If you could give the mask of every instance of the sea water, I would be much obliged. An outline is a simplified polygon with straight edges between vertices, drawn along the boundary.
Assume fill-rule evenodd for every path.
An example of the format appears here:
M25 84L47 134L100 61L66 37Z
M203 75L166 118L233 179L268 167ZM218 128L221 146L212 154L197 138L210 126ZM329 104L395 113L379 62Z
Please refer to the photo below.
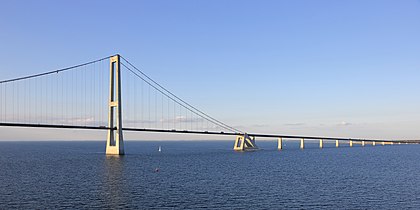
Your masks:
M125 141L126 156L105 156L105 142L93 141L56 142L40 141L38 142L0 142L0 209L54 209L58 208L85 209L99 208L104 209L132 208L139 209L196 209L201 208L224 209L420 209L420 145L355 146L351 148L344 145L336 149L334 143L324 143L325 148L319 149L317 144L306 143L304 150L299 149L299 142L286 142L283 151L277 151L276 141L256 141L261 150L252 152L233 152L233 141ZM160 145L162 152L158 151Z

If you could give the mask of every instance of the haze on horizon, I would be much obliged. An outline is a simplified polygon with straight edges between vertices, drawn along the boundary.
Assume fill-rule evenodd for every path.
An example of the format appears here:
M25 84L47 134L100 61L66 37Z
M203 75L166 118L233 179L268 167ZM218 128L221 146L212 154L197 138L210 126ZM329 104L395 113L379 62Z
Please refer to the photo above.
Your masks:
M420 91L420 41L420 1L413 0L401 1L390 0L358 1L199 1L188 0L174 1L128 1L117 3L113 1L82 1L60 2L43 0L34 2L4 1L0 10L0 54L2 63L0 80L8 79L56 69L119 53L141 67L143 71L183 99L223 122L246 132L364 138L409 139L420 139L417 127L420 123L420 98L416 96ZM39 140L106 139L106 132L75 131L40 129L0 128L0 140ZM230 137L216 137L125 133L127 139L230 139Z

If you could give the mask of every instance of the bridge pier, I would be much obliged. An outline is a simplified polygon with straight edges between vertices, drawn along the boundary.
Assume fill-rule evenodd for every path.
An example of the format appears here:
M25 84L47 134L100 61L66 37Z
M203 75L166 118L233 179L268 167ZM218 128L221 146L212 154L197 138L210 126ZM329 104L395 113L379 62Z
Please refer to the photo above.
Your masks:
M110 80L109 99L108 108L109 106L108 125L109 129L108 131L106 149L106 155L124 155L124 146L123 137L122 124L121 87L120 55L115 55L110 58Z
M253 150L258 149L258 148L255 143L255 137L252 137L252 138L246 134L242 135L237 136L235 141L234 148L235 151L240 151Z
M282 150L283 149L282 138L278 138L278 150Z
M374 140L372 143L372 146L375 146L376 144L376 142Z
M365 145L365 141L361 141L363 142L361 144L363 148Z
M386 145L385 144L385 142L381 142L382 146Z
M338 149L339 145L339 140L336 140L336 146Z
M351 139L349 142L349 146L352 147L353 147L353 141Z
M300 142L300 149L304 149L304 139L302 138Z
M324 140L320 139L319 146L322 150L323 147L323 141Z

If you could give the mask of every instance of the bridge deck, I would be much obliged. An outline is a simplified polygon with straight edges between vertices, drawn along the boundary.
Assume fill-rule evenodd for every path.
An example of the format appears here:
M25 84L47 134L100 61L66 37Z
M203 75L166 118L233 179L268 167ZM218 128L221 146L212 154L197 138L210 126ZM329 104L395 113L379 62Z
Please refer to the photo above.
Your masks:
M420 140L394 140L372 139L344 138L340 137L332 137L310 136L302 136L288 135L272 134L268 134L248 133L248 136L267 138L284 138L297 139L320 140L332 140L349 141L360 142L364 141L377 142L401 142L420 143ZM88 126L66 125L38 124L16 123L0 123L0 126L9 127L16 127L39 128L53 128L76 129L99 130L109 130L111 129L115 130L117 128L110 128L106 126ZM146 128L123 128L124 131L145 132L167 133L190 134L215 135L233 136L244 135L240 133L230 132L223 132L201 131L179 130L152 129Z

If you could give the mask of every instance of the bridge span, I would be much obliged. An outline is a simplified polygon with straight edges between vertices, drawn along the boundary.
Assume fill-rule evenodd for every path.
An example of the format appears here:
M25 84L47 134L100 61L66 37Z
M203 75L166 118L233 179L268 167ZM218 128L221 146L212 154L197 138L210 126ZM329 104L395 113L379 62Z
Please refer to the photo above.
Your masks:
M233 148L236 151L245 151L258 149L255 138L273 138L277 139L279 151L284 148L283 139L299 140L301 149L305 149L305 141L319 141L319 147L323 149L325 142L334 142L337 148L341 144L347 144L351 147L356 144L363 146L370 145L419 144L420 140L394 139L369 139L314 136L285 135L277 134L248 133L228 125L212 117L178 97L151 78L123 57L119 55L114 55L85 63L65 68L17 78L0 81L0 126L7 127L103 130L107 132L106 155L124 155L123 131L130 132L144 132L167 133L213 135L236 136Z

